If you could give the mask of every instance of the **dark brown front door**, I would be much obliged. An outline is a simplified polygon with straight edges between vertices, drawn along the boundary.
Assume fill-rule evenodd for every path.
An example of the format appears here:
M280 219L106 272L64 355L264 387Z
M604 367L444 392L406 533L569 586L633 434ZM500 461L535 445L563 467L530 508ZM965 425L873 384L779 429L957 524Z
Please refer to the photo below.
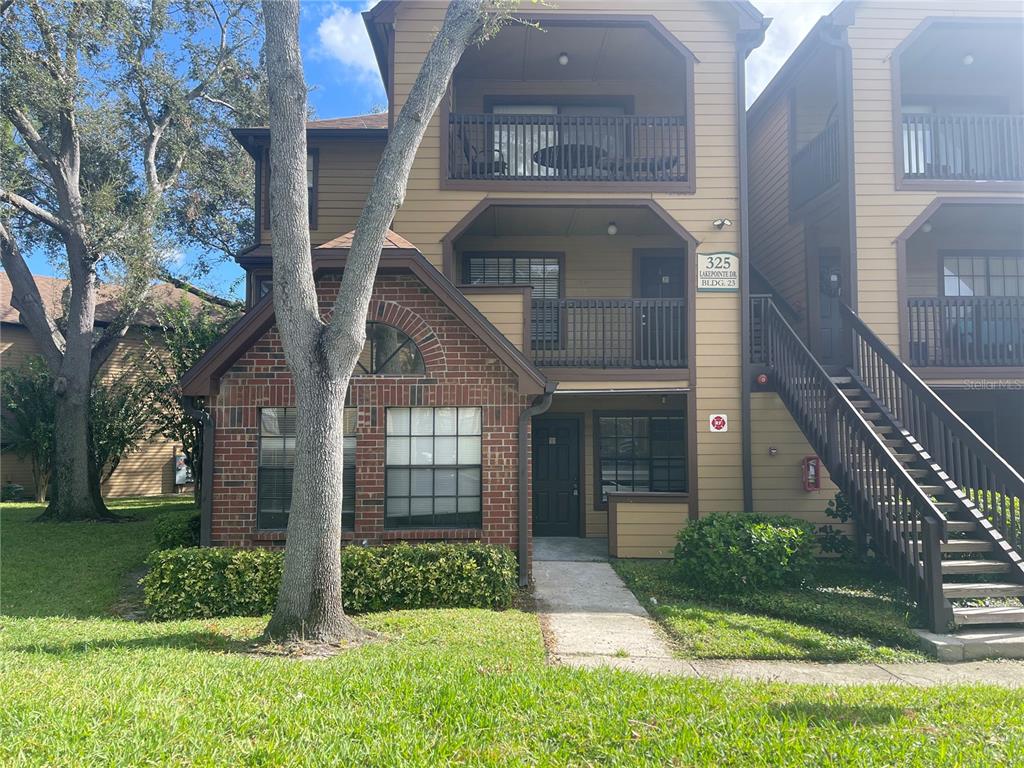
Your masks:
M538 536L579 536L580 530L579 421L574 418L546 418L533 420L533 535Z
M652 301L640 302L635 312L634 331L634 367L684 367L685 308L677 301L658 301L683 299L686 295L685 278L685 253L677 249L652 249L636 252L634 296Z

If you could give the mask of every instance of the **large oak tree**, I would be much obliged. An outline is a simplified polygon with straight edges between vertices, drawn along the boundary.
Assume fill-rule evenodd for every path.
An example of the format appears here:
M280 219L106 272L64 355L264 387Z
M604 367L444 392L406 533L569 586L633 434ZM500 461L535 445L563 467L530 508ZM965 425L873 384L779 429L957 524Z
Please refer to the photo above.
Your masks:
M99 495L99 477L89 469L89 400L93 379L129 329L151 283L165 271L170 254L186 248L232 252L251 240L251 165L227 131L231 125L261 122L266 103L259 54L263 34L258 0L150 0L146 2L71 0L0 0L0 113L3 117L0 138L0 256L13 288L13 302L51 372L56 400L52 494L46 516L59 520L112 518ZM24 257L45 252L70 281L60 313L42 299ZM102 281L117 286L114 317L101 328L96 325L97 286Z

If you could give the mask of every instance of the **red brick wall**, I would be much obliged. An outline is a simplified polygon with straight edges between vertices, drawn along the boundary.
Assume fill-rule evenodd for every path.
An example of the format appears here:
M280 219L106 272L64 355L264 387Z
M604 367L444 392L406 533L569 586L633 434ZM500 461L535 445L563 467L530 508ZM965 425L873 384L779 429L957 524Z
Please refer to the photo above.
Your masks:
M517 417L533 398L517 393L517 377L427 288L411 274L379 275L367 319L397 326L416 341L426 365L426 376L357 376L352 379L348 404L358 409L355 528L346 538L374 543L391 540L477 540L516 547L518 490ZM389 406L481 406L483 421L482 452L482 530L384 530L385 409ZM275 327L271 329L222 377L218 394L212 399L211 410L216 426L213 486L212 541L215 545L244 547L282 544L284 534L256 531L256 517L259 408L294 406L294 392ZM321 306L327 311L338 288L338 275L325 275L318 284Z

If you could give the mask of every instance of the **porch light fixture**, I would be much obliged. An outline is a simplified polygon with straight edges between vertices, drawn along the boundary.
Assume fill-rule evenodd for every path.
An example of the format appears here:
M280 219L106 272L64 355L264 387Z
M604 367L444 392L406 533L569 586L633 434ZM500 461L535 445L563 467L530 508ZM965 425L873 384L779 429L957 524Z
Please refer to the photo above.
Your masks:
M974 62L974 56L969 53L963 57L962 62L964 66L971 66Z
M733 223L730 219L726 218L716 219L713 223L713 225L717 230L721 230L728 226L731 226Z
M921 228L922 232L926 234L932 232L933 226L930 221L926 221Z
M618 229L617 225L614 221L610 221L607 226L607 234L610 236L614 236L618 233Z
M569 56L565 51L559 54L557 61L560 66L566 66L569 62Z

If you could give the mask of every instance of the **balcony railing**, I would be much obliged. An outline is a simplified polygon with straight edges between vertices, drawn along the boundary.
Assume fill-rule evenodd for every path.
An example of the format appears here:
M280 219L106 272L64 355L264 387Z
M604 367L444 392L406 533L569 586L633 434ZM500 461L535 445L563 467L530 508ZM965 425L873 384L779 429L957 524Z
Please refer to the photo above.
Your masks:
M549 367L614 368L685 368L687 364L687 333L688 323L685 299L603 298L588 299L564 298L560 299L535 299L532 304L532 333L533 359L537 365Z
M902 133L904 164L905 179L1024 181L1024 115L989 115L903 114L902 119Z
M684 182L688 180L686 118L681 116L615 115L611 116L484 114L453 114L449 116L448 143L448 178L452 180L479 180L601 182Z
M833 120L814 138L795 153L791 166L791 204L793 208L798 208L829 189L840 180L840 141L841 137L840 122Z
M908 303L909 363L914 366L929 367L1024 366L1024 297L941 297L937 298L909 298Z

